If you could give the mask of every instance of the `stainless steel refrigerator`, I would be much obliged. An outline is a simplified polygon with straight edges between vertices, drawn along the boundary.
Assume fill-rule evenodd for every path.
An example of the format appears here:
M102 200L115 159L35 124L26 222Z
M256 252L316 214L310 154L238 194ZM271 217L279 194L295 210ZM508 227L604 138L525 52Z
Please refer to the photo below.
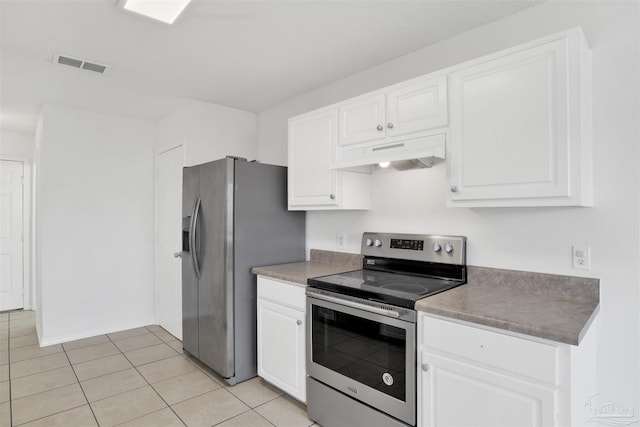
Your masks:
M287 210L287 175L285 167L249 162L243 159L228 157L223 159L192 167L185 167L183 171L182 288L183 328L183 348L232 384L257 376L256 326L256 278L249 270L254 266L303 261L305 257L305 213Z

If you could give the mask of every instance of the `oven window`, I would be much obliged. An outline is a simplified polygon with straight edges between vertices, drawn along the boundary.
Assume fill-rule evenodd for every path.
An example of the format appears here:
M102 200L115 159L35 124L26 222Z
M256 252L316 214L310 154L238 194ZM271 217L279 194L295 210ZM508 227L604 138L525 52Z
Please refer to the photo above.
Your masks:
M405 401L406 330L323 307L312 305L312 360L316 363L400 400Z

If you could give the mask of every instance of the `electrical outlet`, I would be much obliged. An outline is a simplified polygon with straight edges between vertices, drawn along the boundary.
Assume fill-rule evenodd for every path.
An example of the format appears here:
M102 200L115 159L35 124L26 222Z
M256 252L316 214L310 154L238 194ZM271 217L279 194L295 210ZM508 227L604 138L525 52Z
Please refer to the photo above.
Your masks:
M590 247L588 246L584 247L580 246L572 246L572 268L580 270L590 270Z
M340 249L345 249L346 247L347 234L343 232L344 233L337 233L336 237L337 247Z

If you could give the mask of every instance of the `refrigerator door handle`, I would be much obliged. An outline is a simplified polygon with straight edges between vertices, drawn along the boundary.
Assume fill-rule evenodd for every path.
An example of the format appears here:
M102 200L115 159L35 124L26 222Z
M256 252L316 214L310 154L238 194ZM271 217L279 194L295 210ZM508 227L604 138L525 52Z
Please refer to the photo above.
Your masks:
M189 235L189 247L195 271L197 279L201 278L200 269L198 262L198 255L196 249L196 232L198 224L198 215L200 208L202 198L198 197L194 206L191 223Z

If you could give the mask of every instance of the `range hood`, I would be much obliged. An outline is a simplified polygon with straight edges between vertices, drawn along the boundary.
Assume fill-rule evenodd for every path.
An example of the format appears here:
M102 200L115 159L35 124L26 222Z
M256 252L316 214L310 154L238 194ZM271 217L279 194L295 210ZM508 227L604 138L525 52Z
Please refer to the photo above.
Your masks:
M340 151L337 155L338 159L331 163L331 169L351 169L355 167L379 165L379 163L388 162L390 166L397 170L405 170L427 168L445 159L446 148L446 134L442 133L407 140L385 141L381 143Z
M434 156L420 158L405 160L401 160L389 162L389 166L396 170L401 171L407 170L429 168L433 166L433 164L443 159Z

